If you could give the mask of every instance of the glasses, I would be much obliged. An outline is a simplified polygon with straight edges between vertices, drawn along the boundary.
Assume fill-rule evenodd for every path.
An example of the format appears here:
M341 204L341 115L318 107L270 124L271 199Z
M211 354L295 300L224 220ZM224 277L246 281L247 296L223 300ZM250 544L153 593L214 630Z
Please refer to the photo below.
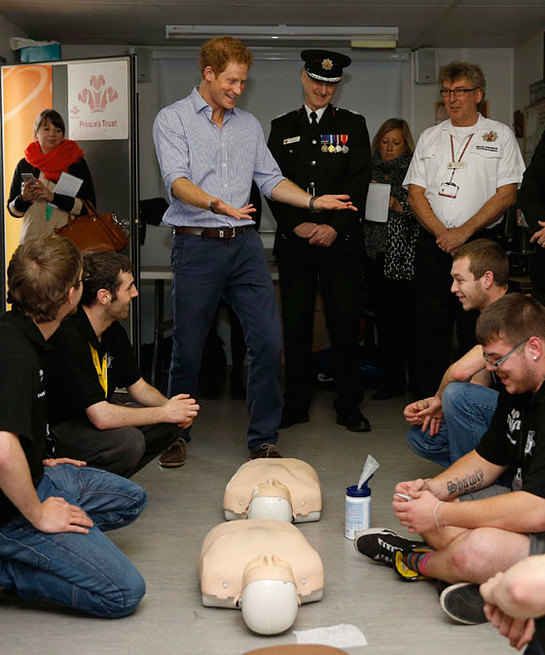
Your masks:
M483 356L486 363L488 365L495 371L499 368L499 366L515 353L523 347L527 343L528 339L522 342L506 354L495 361L491 361L488 356L484 351Z
M445 89L446 88L440 89L440 93L444 98L448 98L452 94L457 98L462 98L467 93L472 92L478 90L478 87L474 88L467 88Z

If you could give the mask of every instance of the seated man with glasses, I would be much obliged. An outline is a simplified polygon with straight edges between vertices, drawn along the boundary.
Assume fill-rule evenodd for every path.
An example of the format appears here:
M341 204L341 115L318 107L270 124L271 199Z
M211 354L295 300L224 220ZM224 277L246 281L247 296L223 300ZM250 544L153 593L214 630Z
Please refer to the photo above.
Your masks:
M514 204L525 166L514 135L508 126L481 116L479 106L484 100L487 82L479 65L454 61L440 69L440 93L443 97L448 119L424 131L419 139L404 182L409 191L408 201L423 230L417 244L415 264L415 377L412 390L418 399L432 396L440 383L443 373L451 361L452 331L455 323L458 331L459 356L474 345L475 313L464 312L450 292L450 273L453 252L468 241L480 237L498 240L503 232L502 220L507 209Z
M545 308L535 300L521 294L508 294L485 309L477 321L477 338L482 347L487 370L497 374L506 389L500 393L496 410L489 429L475 449L434 478L400 482L395 489L393 507L399 522L412 533L420 533L423 542L405 539L391 530L376 528L356 535L355 544L358 551L376 561L388 564L407 582L433 577L450 584L441 593L441 606L451 618L467 624L484 622L483 602L477 585L529 555L545 554ZM508 472L512 477L512 492L495 484L499 477Z

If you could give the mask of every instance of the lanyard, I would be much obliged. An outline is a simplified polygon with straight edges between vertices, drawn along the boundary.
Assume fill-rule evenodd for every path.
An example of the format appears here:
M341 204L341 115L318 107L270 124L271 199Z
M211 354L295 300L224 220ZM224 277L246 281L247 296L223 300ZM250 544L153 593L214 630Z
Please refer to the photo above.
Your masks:
M465 153L474 135L474 132L467 137L465 144L459 157L457 161L455 160L454 147L454 140L452 134L450 134L451 155L452 171L451 176L449 181L452 182L456 169L461 166L456 166L456 164L460 164Z
M107 398L108 389L107 366L107 359L108 361L107 353L104 354L102 358L102 365L100 362L99 356L97 351L90 343L89 345L93 361L97 374L99 382L103 389L105 394L105 398Z

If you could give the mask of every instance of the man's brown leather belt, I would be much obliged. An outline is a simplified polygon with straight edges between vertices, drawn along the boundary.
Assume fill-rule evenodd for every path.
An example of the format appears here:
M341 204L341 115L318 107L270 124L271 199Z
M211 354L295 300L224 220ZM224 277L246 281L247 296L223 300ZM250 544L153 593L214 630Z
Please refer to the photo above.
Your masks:
M177 234L187 234L199 236L204 238L223 239L231 239L243 232L249 229L253 229L253 225L244 225L246 226L235 227L205 228L184 226L180 227L174 227L174 232Z

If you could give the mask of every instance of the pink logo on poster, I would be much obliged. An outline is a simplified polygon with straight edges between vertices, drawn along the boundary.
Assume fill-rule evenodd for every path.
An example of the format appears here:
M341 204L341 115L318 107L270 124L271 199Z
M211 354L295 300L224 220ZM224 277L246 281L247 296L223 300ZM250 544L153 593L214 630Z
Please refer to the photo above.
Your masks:
M111 86L104 88L106 84L104 75L91 75L89 82L90 88L84 88L79 92L77 97L80 102L87 105L92 113L103 113L107 105L118 99L118 93L116 89Z
M99 61L68 64L68 100L69 134L71 139L80 140L128 139L129 131L129 69L127 60Z

